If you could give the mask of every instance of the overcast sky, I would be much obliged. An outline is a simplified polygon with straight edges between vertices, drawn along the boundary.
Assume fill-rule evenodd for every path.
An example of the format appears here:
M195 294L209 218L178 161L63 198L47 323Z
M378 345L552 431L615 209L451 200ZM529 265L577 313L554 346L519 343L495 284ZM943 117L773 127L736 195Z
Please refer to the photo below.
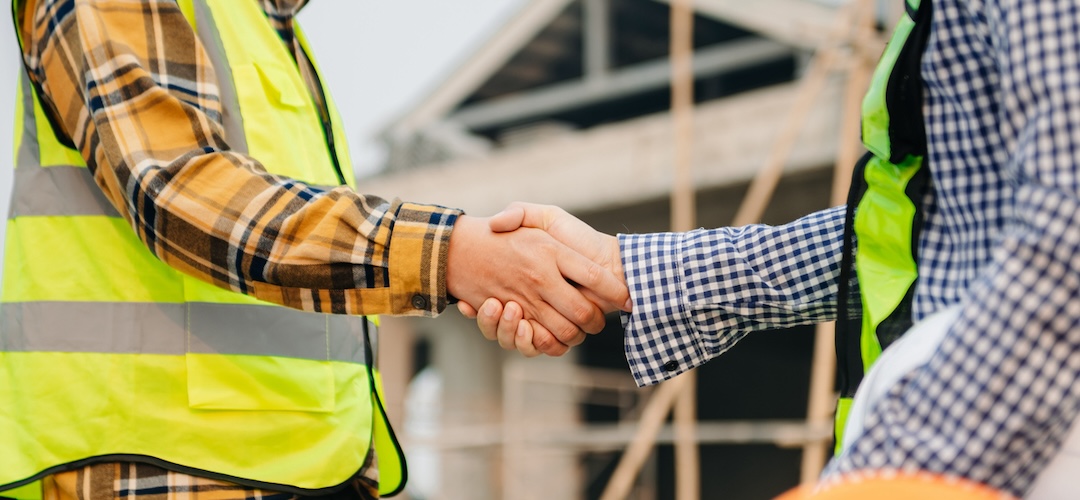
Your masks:
M360 170L370 170L378 160L378 153L370 140L378 129L429 91L524 4L524 0L312 0L302 12L300 18L320 66L342 114L354 159ZM4 159L0 173L0 220L6 220L10 194L14 103L18 49L11 27L10 9L5 8L0 15L0 158ZM0 250L4 240L0 233Z

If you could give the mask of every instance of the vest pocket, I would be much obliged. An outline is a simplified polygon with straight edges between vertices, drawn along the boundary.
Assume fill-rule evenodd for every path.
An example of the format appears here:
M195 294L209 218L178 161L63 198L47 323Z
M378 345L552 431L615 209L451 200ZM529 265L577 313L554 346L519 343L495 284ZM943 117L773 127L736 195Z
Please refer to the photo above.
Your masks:
M330 412L335 410L335 375L329 359L331 324L327 316L274 306L236 303L187 302L186 307L186 365L189 408L210 410L270 410L320 412ZM211 287L206 284L194 284L186 289L188 298L205 297L199 293L200 286Z
M274 60L258 60L248 65L242 65L232 70L249 153L254 158L260 161L269 172L288 176L315 185L335 185L339 183L337 179L323 133L323 124L313 101L296 68Z
M335 392L334 375L329 361L320 361L270 356L206 354L188 353L186 357L189 407L202 410L272 410L318 412L334 412Z

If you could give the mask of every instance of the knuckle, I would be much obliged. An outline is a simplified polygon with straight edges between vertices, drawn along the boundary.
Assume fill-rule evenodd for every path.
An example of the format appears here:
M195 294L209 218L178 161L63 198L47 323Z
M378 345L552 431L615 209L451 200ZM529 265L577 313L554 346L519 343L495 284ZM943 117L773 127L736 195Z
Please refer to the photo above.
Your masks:
M598 264L591 261L586 270L586 277L589 281L590 284L597 284L602 283L609 273L609 271Z
M571 313L574 318L570 318L575 324L584 327L594 327L596 322L597 318L601 316L597 308L588 301L583 300L575 303Z
M580 334L580 330L575 326L569 325L559 328L555 335L559 341L565 344L569 344L575 340Z
M551 354L561 343L557 341L553 336L544 334L546 335L537 335L538 338L534 338L534 347L540 352L547 354Z
M529 268L524 270L523 279L528 283L534 286L544 283L545 279L545 274L539 270L534 268Z
M582 331L579 330L573 338L565 342L566 345L571 346L576 346L582 344L586 338L586 334Z

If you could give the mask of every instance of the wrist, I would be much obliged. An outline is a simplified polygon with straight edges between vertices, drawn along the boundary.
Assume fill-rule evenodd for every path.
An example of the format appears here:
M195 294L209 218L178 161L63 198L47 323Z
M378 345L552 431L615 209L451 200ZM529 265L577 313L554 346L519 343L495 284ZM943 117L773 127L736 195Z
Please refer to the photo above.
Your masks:
M477 218L462 214L456 221L450 234L447 246L446 288L448 301L452 300L456 303L459 298L465 296L466 292L463 288L465 277L468 273L469 255L473 252L472 245L476 238L475 235L479 224L483 223Z

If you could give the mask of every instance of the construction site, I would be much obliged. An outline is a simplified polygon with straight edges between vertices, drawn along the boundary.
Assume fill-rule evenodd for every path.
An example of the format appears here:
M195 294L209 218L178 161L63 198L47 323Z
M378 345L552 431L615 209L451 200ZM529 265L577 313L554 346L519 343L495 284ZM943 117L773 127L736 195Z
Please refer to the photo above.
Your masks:
M672 231L755 223L779 224L844 201L851 168L859 154L859 104L887 36L882 29L901 15L901 2L782 0L531 0L379 135L388 152L385 169L361 182L364 192L392 193L404 199L437 200L478 215L490 215L516 200L558 205L597 229L610 234ZM526 359L480 337L474 322L451 310L434 320L386 318L379 351L388 409L410 462L410 487L402 496L413 499L751 499L770 498L818 475L830 454L835 396L832 325L755 333L706 366L655 387L637 388L626 365L619 316L609 316L607 329L561 357Z

